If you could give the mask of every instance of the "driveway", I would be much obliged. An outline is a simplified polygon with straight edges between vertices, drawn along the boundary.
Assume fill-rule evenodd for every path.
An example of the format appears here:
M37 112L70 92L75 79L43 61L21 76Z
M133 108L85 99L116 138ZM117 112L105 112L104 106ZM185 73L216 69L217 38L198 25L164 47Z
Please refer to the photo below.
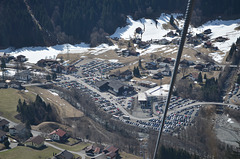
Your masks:
M82 159L85 159L85 152L83 151L78 152L72 151L67 150L70 152L73 154L74 154L78 155L82 157ZM66 149L63 149L52 144L48 142L45 142L45 143L46 146L50 146L61 151L64 151Z

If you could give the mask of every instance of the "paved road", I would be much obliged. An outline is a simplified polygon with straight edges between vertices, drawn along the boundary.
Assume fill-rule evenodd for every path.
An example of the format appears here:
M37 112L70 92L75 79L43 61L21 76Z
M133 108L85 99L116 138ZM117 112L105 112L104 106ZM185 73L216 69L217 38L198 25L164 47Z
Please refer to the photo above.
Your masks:
M65 75L65 76L70 78L70 82L71 80L76 81L85 86L89 89L99 94L107 100L111 101L111 103L113 103L116 107L117 108L126 115L132 116L134 119L134 117L127 112L123 107L118 105L116 99L117 99L116 97L111 95L110 97L110 95L106 95L106 93L103 93L96 89L84 82L81 78L77 78L70 75ZM110 98L111 96L112 98L112 99Z
M69 80L67 81L72 81L70 80L76 81L85 86L89 89L99 94L106 99L110 101L125 115L129 116L131 118L129 119L138 120L147 121L151 119L158 119L161 117L159 116L155 116L147 118L137 117L136 117L132 115L128 112L126 111L124 107L123 107L118 104L117 105L116 97L111 95L107 95L106 93L103 93L99 91L95 88L89 85L82 80L82 78L77 78L70 75L66 75L64 76L69 77ZM190 104L173 110L169 110L168 113L169 114L176 112L189 107L199 105L221 105L226 106L230 105L234 107L239 107L239 106L234 104L230 104L215 102L197 102ZM112 97L112 99L109 98Z

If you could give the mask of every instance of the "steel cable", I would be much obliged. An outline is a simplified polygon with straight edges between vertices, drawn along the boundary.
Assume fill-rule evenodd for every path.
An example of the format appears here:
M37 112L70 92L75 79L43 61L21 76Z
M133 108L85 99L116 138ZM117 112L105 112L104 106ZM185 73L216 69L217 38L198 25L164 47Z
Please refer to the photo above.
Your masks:
M169 86L169 91L167 99L165 106L164 114L162 118L160 127L156 144L155 148L154 155L153 159L156 159L161 137L165 121L165 120L167 113L171 97L171 96L173 89L174 84L176 79L177 74L180 61L181 58L184 45L190 21L193 8L194 0L189 0L187 6L185 17L185 21L181 36L181 38L178 51L176 60L174 66L174 70L171 79L170 88Z

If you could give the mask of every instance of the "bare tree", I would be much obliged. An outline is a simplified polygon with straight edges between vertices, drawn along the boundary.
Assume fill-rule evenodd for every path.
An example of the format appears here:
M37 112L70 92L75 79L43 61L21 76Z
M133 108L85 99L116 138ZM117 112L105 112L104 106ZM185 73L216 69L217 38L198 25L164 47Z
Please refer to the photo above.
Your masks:
M183 77L187 74L188 70L188 67L184 66L185 67L181 67L181 72L183 76L181 77Z

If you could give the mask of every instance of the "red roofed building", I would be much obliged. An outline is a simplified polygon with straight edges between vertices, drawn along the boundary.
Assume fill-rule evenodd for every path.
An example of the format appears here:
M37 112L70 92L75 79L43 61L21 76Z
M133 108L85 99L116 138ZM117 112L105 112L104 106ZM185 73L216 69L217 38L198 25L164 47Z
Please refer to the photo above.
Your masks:
M93 155L97 155L100 154L101 150L99 147L96 147L93 153L95 154Z
M49 134L50 138L53 140L58 141L62 141L66 139L66 132L60 129L57 129L55 130Z
M115 159L119 158L119 154L118 151L119 149L113 146L109 146L105 147L106 148L102 151L106 154L107 159Z

